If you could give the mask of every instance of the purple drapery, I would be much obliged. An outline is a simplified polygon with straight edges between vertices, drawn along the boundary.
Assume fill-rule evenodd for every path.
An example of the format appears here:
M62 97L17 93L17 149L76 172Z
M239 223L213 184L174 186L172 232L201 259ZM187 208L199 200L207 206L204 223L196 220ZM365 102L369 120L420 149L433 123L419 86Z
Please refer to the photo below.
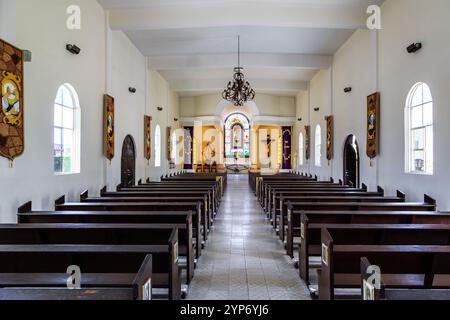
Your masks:
M184 127L184 169L187 170L192 170L193 168L193 143L194 127Z
M292 127L282 127L282 169L292 169Z

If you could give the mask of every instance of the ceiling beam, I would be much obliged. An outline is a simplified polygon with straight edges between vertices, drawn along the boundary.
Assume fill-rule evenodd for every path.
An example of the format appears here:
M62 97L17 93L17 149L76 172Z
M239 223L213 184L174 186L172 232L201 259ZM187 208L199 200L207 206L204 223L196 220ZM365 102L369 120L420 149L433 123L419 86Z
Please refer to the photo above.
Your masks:
M273 3L262 3L257 5L249 3L223 2L222 3L204 4L200 6L190 5L162 6L135 8L117 8L109 9L109 15L110 27L114 30L130 31L135 30L152 30L196 28L242 26L260 26L283 27L314 28L341 29L352 29L365 28L367 17L366 8L362 7L301 5L285 5Z
M315 69L313 70L327 69L331 66L332 56L324 55L290 54L244 54L241 54L241 62L248 68L266 68L279 67L284 68ZM229 68L236 65L236 54L211 54L207 55L195 55L173 56L149 56L148 63L150 69L161 71L162 70L171 70L195 68Z
M278 92L281 94L296 94L300 91L308 89L306 81L282 80L276 80L256 79L251 81L252 88L257 92ZM204 92L221 92L225 89L227 82L220 79L197 79L195 80L177 80L171 82L171 89L177 92L187 93Z

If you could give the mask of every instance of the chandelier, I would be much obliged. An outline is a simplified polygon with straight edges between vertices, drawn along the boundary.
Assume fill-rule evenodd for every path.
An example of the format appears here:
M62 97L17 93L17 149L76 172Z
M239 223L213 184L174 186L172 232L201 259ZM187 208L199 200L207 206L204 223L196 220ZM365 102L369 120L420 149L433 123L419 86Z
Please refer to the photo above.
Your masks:
M238 67L234 67L234 72L233 81L228 82L227 88L223 92L222 97L226 100L232 102L236 106L242 107L246 102L251 101L255 98L255 92L248 81L245 81L245 77L243 73L243 69L240 65L240 38L238 35Z

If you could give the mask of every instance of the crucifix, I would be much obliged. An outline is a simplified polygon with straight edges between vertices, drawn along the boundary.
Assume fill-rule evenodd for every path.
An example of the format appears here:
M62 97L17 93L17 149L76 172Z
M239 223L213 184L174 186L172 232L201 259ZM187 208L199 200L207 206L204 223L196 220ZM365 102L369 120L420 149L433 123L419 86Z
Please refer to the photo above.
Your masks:
M261 142L266 144L266 153L269 160L269 166L271 166L271 161L270 161L271 155L271 144L277 141L275 140L277 139L271 139L271 137L268 133L267 136L266 140L262 140Z

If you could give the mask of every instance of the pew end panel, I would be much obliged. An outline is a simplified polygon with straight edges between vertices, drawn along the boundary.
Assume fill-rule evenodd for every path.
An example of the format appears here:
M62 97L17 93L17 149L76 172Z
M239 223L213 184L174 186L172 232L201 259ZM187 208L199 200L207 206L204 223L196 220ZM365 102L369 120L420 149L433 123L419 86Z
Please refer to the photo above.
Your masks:
M399 198L404 200L405 202L406 200L406 194L399 190L396 191L396 196Z
M362 185L361 189L365 192L369 191L368 190L368 188L366 184L364 183L362 183Z
M301 226L300 235L301 241L299 249L299 273L300 277L304 280L307 286L310 284L309 279L309 251L307 239L308 239L309 233L308 226L309 228L309 222L308 218L305 213L301 213Z
M153 263L151 254L145 256L145 258L133 282L133 294L135 300L147 300L151 299L152 284L152 267Z
M22 205L18 208L18 212L19 214L30 213L32 212L32 201L29 201Z
M437 201L433 198L426 194L424 196L424 203L427 204L435 206L435 210L436 209Z
M138 185L142 185L143 183L142 184L142 179L139 179L138 181Z
M61 205L65 203L66 202L65 197L65 195L63 195L61 196L55 200L54 205L55 203L55 206Z
M381 194L383 197L385 195L385 191L382 187L378 186L377 187L377 192Z
M107 186L105 186L101 189L100 190L100 196L104 197L103 196L107 193Z
M360 261L361 281L361 298L364 300L382 300L384 295L384 286L381 282L379 289L372 283L370 283L370 278L372 274L368 273L368 270L372 265L366 257L362 257Z
M327 229L322 228L321 233L321 246L322 250L321 261L321 269L319 279L319 300L334 300L334 289L333 256L333 240Z
M83 191L80 195L80 202L82 202L88 198L89 198L89 194L88 190Z

